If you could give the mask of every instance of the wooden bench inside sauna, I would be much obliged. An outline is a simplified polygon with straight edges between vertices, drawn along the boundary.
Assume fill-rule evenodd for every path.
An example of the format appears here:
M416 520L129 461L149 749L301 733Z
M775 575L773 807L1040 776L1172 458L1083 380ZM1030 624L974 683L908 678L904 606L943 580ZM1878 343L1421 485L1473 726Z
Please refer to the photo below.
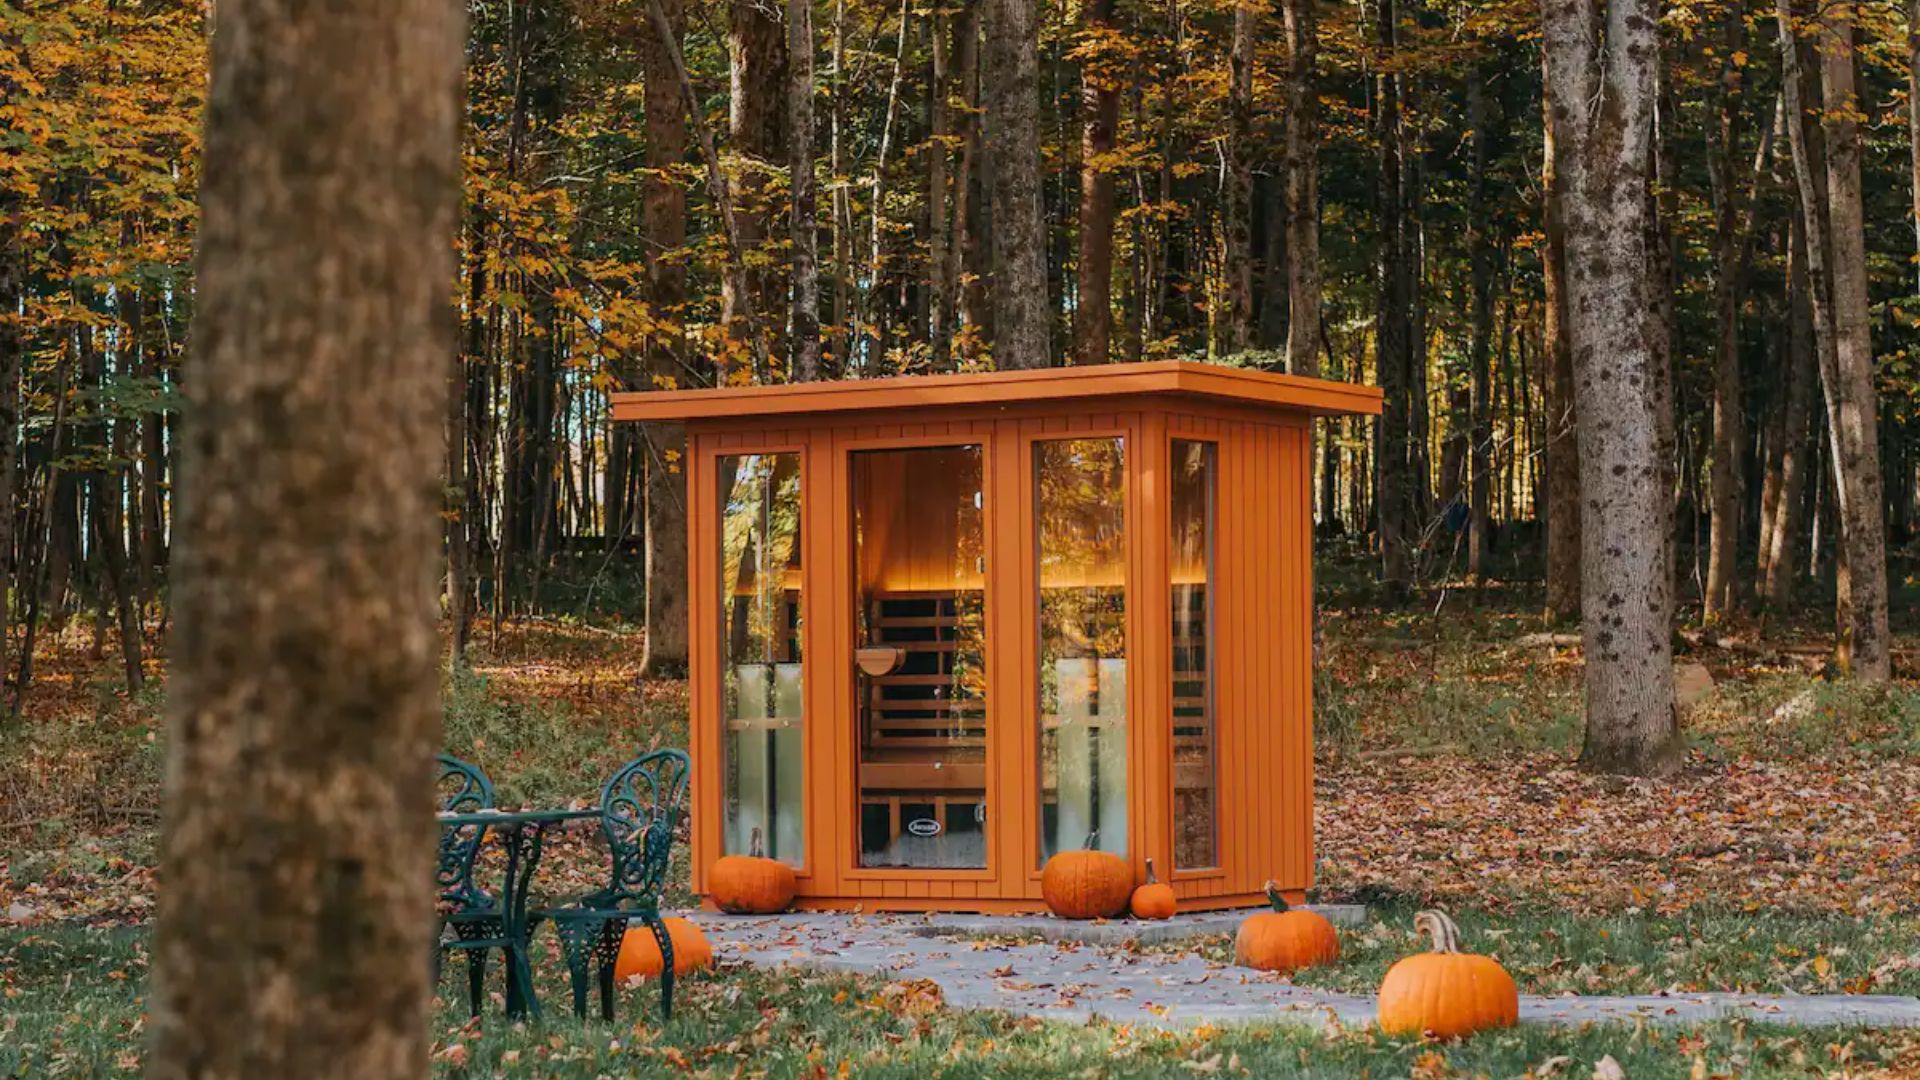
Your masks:
M1093 845L1142 864L1150 855L1189 909L1257 904L1268 877L1296 896L1311 884L1311 505L1314 416L1379 411L1378 393L1366 387L1178 362L617 395L615 419L684 421L688 438L691 804L695 890L721 854L745 851L757 830L771 855L796 866L801 906L998 911L1039 909L1039 866L1056 850Z

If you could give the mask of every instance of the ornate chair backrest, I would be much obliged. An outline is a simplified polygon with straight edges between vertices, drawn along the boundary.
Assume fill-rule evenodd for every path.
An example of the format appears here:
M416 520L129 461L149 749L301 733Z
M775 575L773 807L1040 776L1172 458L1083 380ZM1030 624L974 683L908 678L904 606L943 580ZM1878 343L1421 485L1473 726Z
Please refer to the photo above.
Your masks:
M690 757L680 749L660 749L648 753L622 766L604 785L601 804L603 829L612 855L612 877L609 901L657 898L667 870L673 839L683 812L690 771Z
M460 906L471 906L485 902L486 896L473 882L474 865L486 830L480 826L444 826L441 831L436 869L436 884L441 900ZM470 813L494 808L495 797L491 782L477 766L441 753L437 758L437 789L438 807L441 813Z

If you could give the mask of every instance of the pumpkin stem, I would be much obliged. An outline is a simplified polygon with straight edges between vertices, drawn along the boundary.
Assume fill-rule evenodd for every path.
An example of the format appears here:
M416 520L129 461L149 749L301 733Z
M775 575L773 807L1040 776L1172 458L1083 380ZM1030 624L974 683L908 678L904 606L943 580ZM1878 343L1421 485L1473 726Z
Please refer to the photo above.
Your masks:
M1145 859L1145 884L1149 885L1156 884L1158 880L1155 872L1153 859L1149 857Z
M1438 910L1424 910L1416 914L1414 922L1415 932L1427 934L1430 938L1432 945L1431 951L1435 953L1460 953L1458 927L1446 913Z
M762 830L757 826L752 828L750 835L749 853L750 857L759 858L764 858L765 854Z
M1277 912L1285 912L1291 909L1276 881L1270 879L1264 883L1263 889L1273 910Z
M1096 827L1089 832L1086 837L1083 846L1087 850L1098 850L1098 845L1099 829Z

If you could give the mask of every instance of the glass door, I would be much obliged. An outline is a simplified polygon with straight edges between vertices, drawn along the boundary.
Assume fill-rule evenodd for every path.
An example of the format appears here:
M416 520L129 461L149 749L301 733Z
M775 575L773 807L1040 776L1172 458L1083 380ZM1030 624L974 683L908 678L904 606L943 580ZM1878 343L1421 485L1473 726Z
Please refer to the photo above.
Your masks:
M973 869L986 867L987 686L985 663L985 604L984 453L980 444L856 452L851 455L855 585L855 655L860 867Z

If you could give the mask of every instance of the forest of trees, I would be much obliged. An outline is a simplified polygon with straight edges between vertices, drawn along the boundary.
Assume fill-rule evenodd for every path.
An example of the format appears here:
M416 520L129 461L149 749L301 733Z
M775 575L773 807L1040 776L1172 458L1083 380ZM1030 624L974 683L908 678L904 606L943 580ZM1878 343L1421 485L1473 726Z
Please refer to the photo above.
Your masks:
M1321 424L1315 513L1325 534L1368 536L1388 597L1444 579L1543 581L1549 620L1586 619L1588 655L1618 654L1589 680L1589 708L1619 740L1588 741L1593 765L1655 768L1674 740L1667 691L1670 623L1831 603L1842 666L1867 679L1888 677L1889 556L1920 528L1920 384L1910 352L1920 311L1920 6L1615 0L1607 7L1385 0L1333 5L1303 0L784 0L476 0L467 7L464 209L448 303L460 321L445 418L446 603L458 652L475 624L542 608L568 573L644 575L650 671L684 664L684 507L674 431L609 424L607 391L1184 357L1379 384L1385 415ZM192 318L210 15L198 0L28 0L0 11L0 552L13 587L1 608L16 715L39 633L81 615L121 654L130 686L165 625L179 402L198 373L182 363Z

